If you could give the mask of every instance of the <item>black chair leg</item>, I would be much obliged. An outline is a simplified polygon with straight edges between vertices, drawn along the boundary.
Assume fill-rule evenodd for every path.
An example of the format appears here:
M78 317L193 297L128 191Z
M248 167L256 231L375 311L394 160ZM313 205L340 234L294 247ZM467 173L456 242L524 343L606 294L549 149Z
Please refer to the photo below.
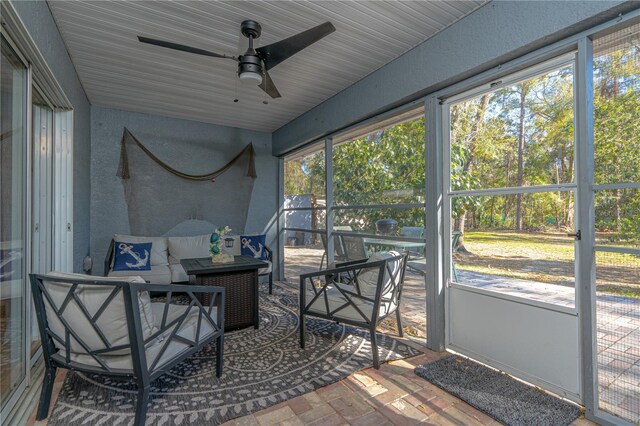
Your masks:
M370 330L370 336L372 351L373 361L373 365L375 369L379 369L379 359L377 341L375 326Z
M300 326L299 324L300 330L300 346L303 350L305 347L305 334L306 330L305 317L301 313L300 318Z
M400 309L396 309L396 315L397 321L398 333L399 337L403 337L403 330L401 318Z
M219 379L221 377L223 370L223 366L224 360L223 362L224 342L224 335L222 334L217 338L216 347L216 375Z
M273 274L271 271L269 274L269 294L272 294L273 284Z
M136 409L134 425L139 426L144 426L146 417L148 403L149 401L150 387L140 387L137 398Z
M48 367L45 372L44 379L41 391L39 404L38 409L36 416L36 420L42 420L47 418L52 394L53 386L55 381L56 371L57 369L54 367Z

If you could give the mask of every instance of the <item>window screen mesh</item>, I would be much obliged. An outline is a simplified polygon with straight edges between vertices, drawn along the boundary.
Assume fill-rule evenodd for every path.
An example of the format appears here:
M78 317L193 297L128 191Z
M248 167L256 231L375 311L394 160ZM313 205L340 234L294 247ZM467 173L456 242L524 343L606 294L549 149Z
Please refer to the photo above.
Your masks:
M599 406L603 410L634 423L640 423L640 192L636 185L640 180L640 162L637 157L640 147L640 24L636 23L594 40L594 115L595 185L609 185L595 193L596 231L596 295L597 347Z

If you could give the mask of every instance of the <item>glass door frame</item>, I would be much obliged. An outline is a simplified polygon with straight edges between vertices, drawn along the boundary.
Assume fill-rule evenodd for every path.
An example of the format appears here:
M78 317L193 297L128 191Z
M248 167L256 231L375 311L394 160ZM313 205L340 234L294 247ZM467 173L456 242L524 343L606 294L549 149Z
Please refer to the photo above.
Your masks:
M54 169L55 165L54 152L55 148L56 120L56 109L53 104L39 87L37 83L32 82L32 88L31 92L32 96L37 93L49 109L51 114L51 129L49 132L52 138L49 142L51 172L43 178L48 187L45 199L50 205L51 209L51 216L47 227L47 231L50 235L51 243L44 254L40 253L40 256L44 255L49 257L49 266L53 271L54 259L53 234L55 211L53 204L53 197L55 185L54 179L55 173ZM39 211L36 212L33 198L36 194L34 188L36 184L35 179L35 169L40 162L36 162L34 158L37 154L34 144L38 143L33 136L33 126L35 118L33 116L33 97L29 109L31 114L30 121L32 126L30 130L31 142L31 155L30 160L32 169L29 170L30 188L30 201L31 205L29 229L31 230L31 234L30 238L34 238L36 234L35 225L36 219L35 214L39 214ZM29 361L32 368L38 361L42 353L42 348L40 345ZM34 241L31 241L30 262L30 269L33 273L35 259L34 254L35 246ZM31 315L32 299L31 291L29 291L29 326L33 327L32 323L35 318ZM29 345L33 341L32 328L29 328ZM50 271L35 271L38 273L44 273ZM37 174L40 176L41 169Z
M32 152L32 113L31 108L32 86L32 70L30 62L25 58L16 44L2 26L0 29L2 37L19 59L26 69L25 99L23 114L25 118L25 135L24 139L25 147L24 156L22 160L24 185L24 198L22 202L24 215L24 219L22 224L24 240L24 256L22 266L22 288L23 292L22 309L22 319L26 332L23 338L23 378L21 382L12 392L0 412L0 418L5 419L12 412L26 390L32 383L31 371L30 334L31 320L30 322L31 292L28 278L31 262L31 222L30 218L32 193L31 188L32 181L30 172L32 164L31 160Z

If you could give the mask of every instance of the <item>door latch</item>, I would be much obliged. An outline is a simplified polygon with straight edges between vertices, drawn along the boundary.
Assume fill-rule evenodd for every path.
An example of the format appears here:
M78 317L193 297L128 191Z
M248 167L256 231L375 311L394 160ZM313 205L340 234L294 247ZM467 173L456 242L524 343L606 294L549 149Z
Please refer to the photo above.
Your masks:
M581 240L581 231L579 230L575 233L568 233L567 236L576 238L574 239L576 240Z

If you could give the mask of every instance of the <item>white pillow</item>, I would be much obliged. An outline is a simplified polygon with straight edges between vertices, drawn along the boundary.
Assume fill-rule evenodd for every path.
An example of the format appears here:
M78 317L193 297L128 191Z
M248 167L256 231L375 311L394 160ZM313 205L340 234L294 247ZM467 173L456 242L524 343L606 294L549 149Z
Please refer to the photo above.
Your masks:
M168 265L167 240L165 237L155 237L135 236L119 234L115 234L113 238L114 241L130 243L145 243L150 242L152 243L151 252L151 266Z
M96 324L112 347L129 343L129 337L124 298L121 290L98 318ZM73 330L92 351L106 348L106 346L75 300L71 300L63 312L63 319L71 326ZM51 306L46 297L44 299L46 314L50 329L57 335L64 340L65 334L65 328L52 309L59 310L73 284L67 282L49 281L45 278L43 282L55 306ZM103 285L84 285L80 284L74 292L92 317L98 310L113 291L114 287L107 284ZM158 330L154 325L154 320L149 293L145 292L138 292L143 339L149 337ZM145 279L136 276L112 278L66 273L52 272L46 276L61 278L67 278L107 282L116 280L134 283L144 283ZM79 353L88 353L75 339L71 337L70 352ZM110 355L120 355L130 353L130 348L111 352ZM64 345L54 339L57 348L64 351Z
M209 257L210 239L211 233L198 236L180 237L168 237L167 239L170 258L169 257L170 264L179 264L181 259L198 258Z

